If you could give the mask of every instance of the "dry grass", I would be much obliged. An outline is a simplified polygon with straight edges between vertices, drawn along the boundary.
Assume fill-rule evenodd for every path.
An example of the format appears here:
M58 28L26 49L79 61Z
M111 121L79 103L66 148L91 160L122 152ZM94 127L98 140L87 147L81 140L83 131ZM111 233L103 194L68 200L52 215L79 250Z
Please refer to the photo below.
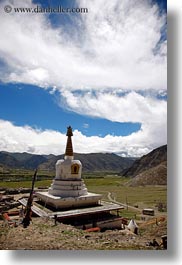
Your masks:
M154 249L156 248L147 246L147 242L151 241L155 237L159 241L161 236L166 232L165 224L161 222L160 227L154 224L151 226L142 227L140 235L136 235L131 232L127 230L123 230L107 231L103 233L99 232L95 232L89 233L82 230L79 230L69 225L66 225L59 223L55 226L53 220L47 220L39 218L33 218L33 223L31 223L29 227L25 229L20 225L17 227L4 227L3 221L0 221L0 249L20 249L25 250L29 249L48 250L61 250L59 249L68 250L117 250L130 249L134 250L149 249ZM157 231L157 234L154 232Z

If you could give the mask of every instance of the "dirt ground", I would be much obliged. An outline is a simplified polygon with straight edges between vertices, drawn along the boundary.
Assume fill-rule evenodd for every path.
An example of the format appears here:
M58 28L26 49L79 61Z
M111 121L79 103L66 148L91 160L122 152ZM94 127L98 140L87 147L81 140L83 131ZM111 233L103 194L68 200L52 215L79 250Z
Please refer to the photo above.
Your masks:
M0 220L0 249L9 250L130 250L163 250L163 246L155 247L148 244L155 238L159 244L161 240L161 236L167 234L167 224L166 217L161 218L156 224L155 218L147 222L147 221L139 225L139 233L137 235L127 230L108 230L104 232L88 232L81 230L69 225L65 225L61 223L54 224L54 220L35 217L27 228L23 228L21 224L16 227L9 225L4 221Z

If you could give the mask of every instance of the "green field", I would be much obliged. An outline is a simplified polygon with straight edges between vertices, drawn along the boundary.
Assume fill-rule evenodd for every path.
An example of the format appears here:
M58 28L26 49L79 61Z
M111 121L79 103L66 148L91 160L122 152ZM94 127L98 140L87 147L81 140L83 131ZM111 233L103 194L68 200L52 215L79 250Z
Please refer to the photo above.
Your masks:
M103 194L105 200L106 199L107 199L108 192L111 192L112 198L114 198L118 201L124 203L128 202L127 203L132 206L137 205L140 207L153 207L157 204L155 203L161 202L166 203L167 199L167 187L165 186L154 186L130 187L125 185L128 180L129 179L118 177L111 177L107 178L103 178L99 179L95 178L90 179L86 179L85 182L89 190L90 191L99 193Z
M122 203L126 203L132 206L138 205L140 209L141 208L148 207L154 207L157 203L161 202L165 204L167 203L167 186L148 186L130 187L126 185L129 179L130 178L125 178L117 176L113 174L108 175L108 173L103 174L105 173L87 173L83 174L84 181L89 191L92 192L98 193L103 195L103 199L108 200L108 193L110 192L112 198L115 198L115 200ZM31 179L34 172L25 172L24 177L22 173L20 179L18 172L6 176L6 182L1 179L0 187L3 188L22 188L20 187L31 188ZM48 174L44 172L40 172L35 183L35 187L49 187L54 177L53 173Z

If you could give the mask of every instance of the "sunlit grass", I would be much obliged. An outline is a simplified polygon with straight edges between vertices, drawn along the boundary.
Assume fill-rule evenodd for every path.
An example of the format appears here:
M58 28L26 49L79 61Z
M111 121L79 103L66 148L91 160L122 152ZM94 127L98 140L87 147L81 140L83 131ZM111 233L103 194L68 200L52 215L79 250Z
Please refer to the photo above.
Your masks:
M128 180L125 178L121 178L119 179L115 177L111 178L95 179L86 179L85 182L89 191L98 193L103 194L103 199L107 199L108 192L110 192L113 199L114 197L118 202L127 203L130 205L140 205L153 207L157 204L155 203L161 202L166 203L167 199L167 186L154 186L130 187L125 185L125 184Z
M16 188L14 189L23 188L31 188L32 182L30 181L12 181L8 182L1 182L0 185L1 188ZM35 183L35 187L46 186L44 187L49 186L50 186L50 185L52 181L53 180L40 180L42 181L38 181Z
M94 174L89 173L89 177L84 178L85 183L87 187L88 191L98 193L103 195L103 199L108 200L108 194L110 191L112 199L114 197L116 201L123 203L127 203L132 206L137 205L144 207L154 207L157 203L162 202L166 204L167 200L167 186L148 186L130 187L124 184L128 183L128 178L126 178L104 174L103 175L103 171L102 174L98 173L92 173ZM7 182L1 181L0 186L2 188L31 188L31 180L26 180L26 176L24 181L9 181ZM35 181L35 187L48 187L51 185L53 177L49 179L39 180ZM29 172L28 176L31 173Z

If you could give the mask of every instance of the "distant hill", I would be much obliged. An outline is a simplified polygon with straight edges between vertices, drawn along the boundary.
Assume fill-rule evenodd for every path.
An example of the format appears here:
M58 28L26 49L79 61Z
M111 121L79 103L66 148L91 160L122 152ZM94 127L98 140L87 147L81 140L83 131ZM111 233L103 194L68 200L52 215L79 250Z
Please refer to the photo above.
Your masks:
M74 155L74 159L82 161L83 171L110 171L116 171L120 172L121 168L127 168L129 164L130 165L131 165L133 160L131 159L126 159L121 157L114 154L110 154L106 153L106 154L99 153L81 154L75 153ZM39 165L39 168L43 170L48 170L46 169L54 170L55 168L56 161L64 158L64 154L59 156L53 156L48 159L43 163Z
M22 153L14 153L4 152L0 152L0 164L5 166L9 168L18 168L33 169L37 168L39 165L47 160L44 156L40 155L36 155L27 153L26 152Z
M133 186L140 185L162 185L167 184L167 145L165 145L155 149L146 155L142 156L141 158L134 161L133 165L128 168L129 169L125 169L119 174L126 177L133 177L133 179L129 181L129 183L128 184Z
M11 168L17 168L21 167L21 163L13 156L10 153L6 152L0 152L0 161L1 167L4 166Z
M2 152L5 153L13 157L18 161L21 163L21 162L26 161L32 157L33 155L29 153L25 152L21 153L15 152L16 153Z
M127 169L126 169L121 172L121 175L127 177L134 177L140 173L144 171L154 167L165 161L167 161L167 145L165 145L155 149L149 153L134 161L133 165Z
M134 158L130 158L122 157L112 153L99 153L81 154L75 153L73 158L80 160L83 166L83 172L104 171L108 171L119 172L124 169L130 167L134 160ZM10 168L15 168L34 169L38 167L43 170L55 170L55 164L57 160L64 158L64 155L54 156L56 155L38 155L26 153L16 153L4 152L0 152L0 165Z
M158 166L154 167L151 168L145 171L144 171L135 177L130 180L127 184L129 186L137 186L154 185L167 185L167 161L160 163Z

